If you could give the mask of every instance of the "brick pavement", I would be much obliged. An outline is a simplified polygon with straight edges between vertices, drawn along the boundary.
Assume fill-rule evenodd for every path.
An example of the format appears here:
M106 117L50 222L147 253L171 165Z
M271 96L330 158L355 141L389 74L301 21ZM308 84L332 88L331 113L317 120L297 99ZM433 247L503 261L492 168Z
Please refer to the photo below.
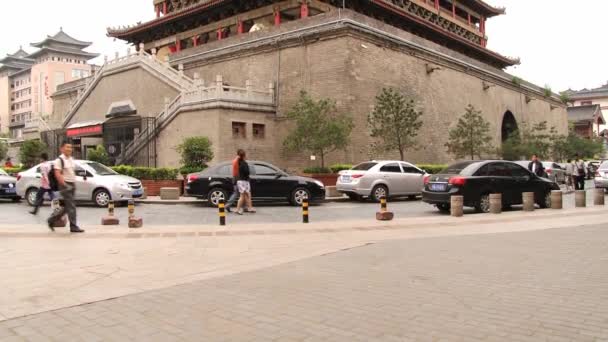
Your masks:
M608 232L603 225L525 232L429 238L387 241L260 270L186 284L0 322L0 340L163 341L179 340L204 341L600 341L608 341Z

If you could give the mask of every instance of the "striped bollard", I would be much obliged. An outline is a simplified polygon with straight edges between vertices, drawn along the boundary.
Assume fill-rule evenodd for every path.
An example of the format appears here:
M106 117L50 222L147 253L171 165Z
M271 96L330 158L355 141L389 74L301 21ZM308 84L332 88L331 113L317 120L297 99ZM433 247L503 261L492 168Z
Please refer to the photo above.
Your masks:
M143 227L143 219L135 216L135 204L134 200L129 200L128 205L129 219L128 217L129 222L128 224L129 228L139 228Z
M304 198L302 202L302 209L303 219L303 223L308 224L309 222L309 202L307 198Z
M114 216L114 210L115 206L114 201L110 200L108 204L108 214L107 216L102 218L102 225L106 226L111 225L119 225L119 220L118 218Z
M379 212L376 213L376 219L380 221L389 221L393 219L394 217L394 213L388 211L387 205L387 201L386 197L382 197L380 200L381 207Z
M224 199L220 199L218 203L218 210L219 220L220 226L225 226L226 224L226 216L225 205L225 201Z

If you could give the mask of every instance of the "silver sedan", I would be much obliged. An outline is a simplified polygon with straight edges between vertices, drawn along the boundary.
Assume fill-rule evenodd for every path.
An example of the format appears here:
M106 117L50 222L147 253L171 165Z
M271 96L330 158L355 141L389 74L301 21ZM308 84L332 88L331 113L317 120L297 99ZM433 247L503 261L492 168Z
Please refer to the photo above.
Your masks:
M131 199L138 198L143 195L143 188L141 182L135 178L119 174L107 167L99 163L90 161L80 160L75 160L76 186L75 200L80 201L91 201L100 207L106 207L111 199L117 202L127 201ZM17 194L25 198L30 205L34 205L36 196L41 181L40 164L23 172L19 173L17 183Z
M422 170L410 163L399 161L370 161L359 164L350 170L341 171L336 186L338 192L348 195L352 199L359 199L363 197L369 197L373 200L378 202L383 197L394 197L407 196L411 198L415 198L422 193L424 185L424 177L428 174Z
M601 189L608 189L608 161L604 161L599 167L595 173L594 184L595 182L595 187Z

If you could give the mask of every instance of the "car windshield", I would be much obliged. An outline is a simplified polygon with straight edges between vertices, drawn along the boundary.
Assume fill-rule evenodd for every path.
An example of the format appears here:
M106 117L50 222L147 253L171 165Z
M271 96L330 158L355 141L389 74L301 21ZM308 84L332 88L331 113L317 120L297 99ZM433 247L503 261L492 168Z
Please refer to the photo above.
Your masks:
M608 169L608 161L604 161L600 166L599 168L603 170L604 170Z
M469 166L478 163L473 161L468 161L466 162L461 162L453 164L449 166L440 172L440 174L458 174L462 173L464 174L467 173L462 171L468 170Z
M359 171L367 171L377 165L377 163L373 162L366 162L355 166L355 167L352 168L352 170Z
M0 175L3 176L8 176L8 175L4 170L0 169Z
M104 165L96 162L90 162L85 165L87 165L92 169L93 169L95 174L102 176L113 175L117 175L118 173Z

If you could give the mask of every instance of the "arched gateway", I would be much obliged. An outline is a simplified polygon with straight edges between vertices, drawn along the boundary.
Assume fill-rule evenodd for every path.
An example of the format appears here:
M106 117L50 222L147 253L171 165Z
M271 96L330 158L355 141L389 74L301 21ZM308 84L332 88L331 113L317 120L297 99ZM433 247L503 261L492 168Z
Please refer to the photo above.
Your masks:
M517 121L511 111L506 111L503 117L501 133L501 141L504 142L510 137L510 135L518 129Z

